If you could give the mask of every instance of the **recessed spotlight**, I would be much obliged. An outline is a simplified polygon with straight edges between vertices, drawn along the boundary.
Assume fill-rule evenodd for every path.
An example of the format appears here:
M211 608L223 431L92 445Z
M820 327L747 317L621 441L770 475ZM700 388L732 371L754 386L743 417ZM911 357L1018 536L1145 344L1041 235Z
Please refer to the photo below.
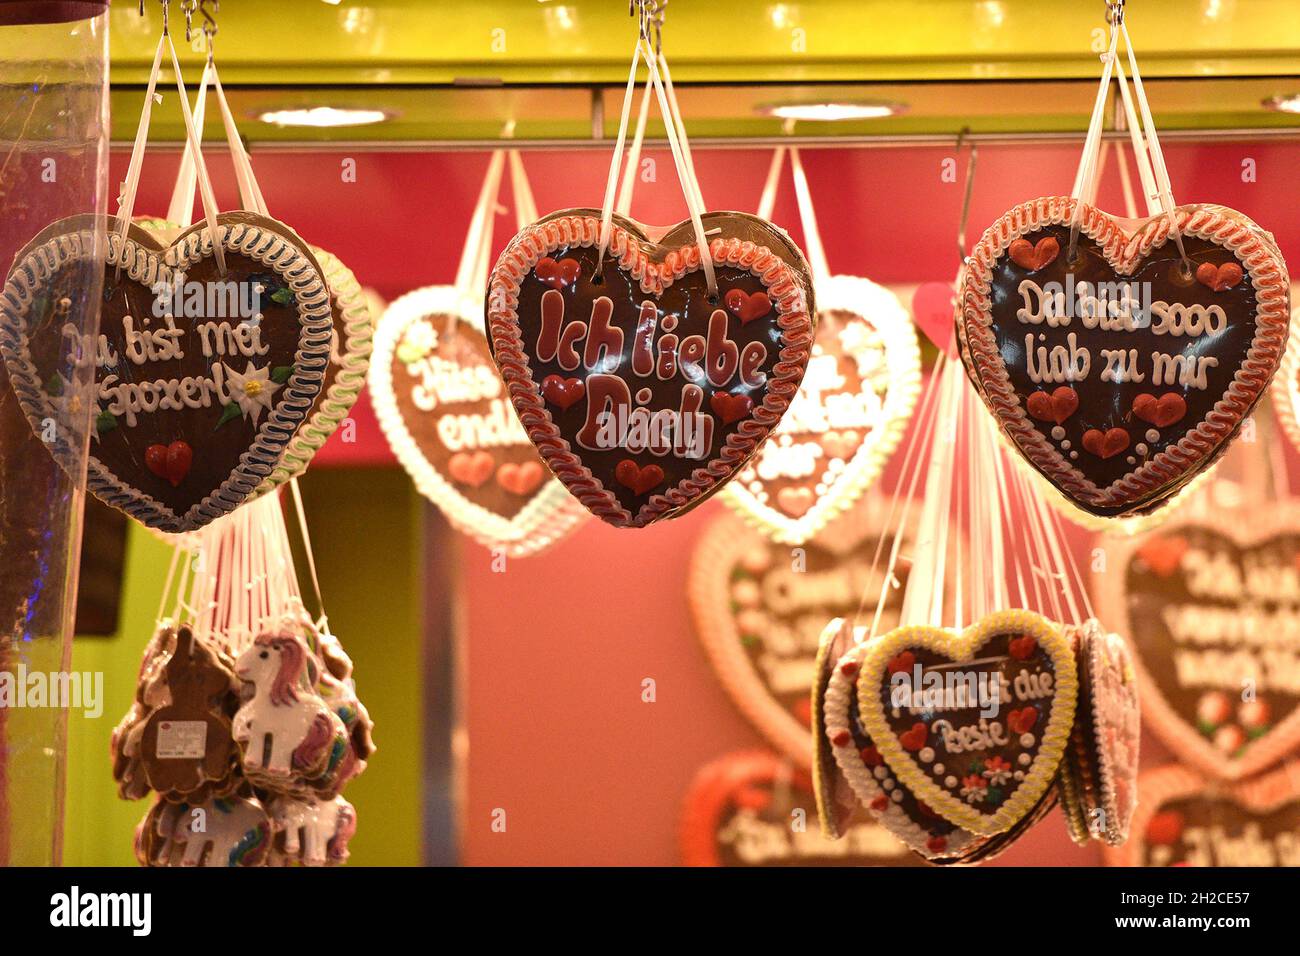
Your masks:
M783 119L821 121L834 121L881 118L906 112L906 104L874 101L852 102L810 102L769 104L758 107L759 113Z
M1300 114L1300 93L1289 94L1277 96L1264 100L1262 105L1266 108L1277 111L1291 113Z
M263 122L279 126L329 128L368 125L381 122L391 118L392 114L384 110L364 108L344 108L321 106L309 108L291 108L267 111L260 114L259 119Z

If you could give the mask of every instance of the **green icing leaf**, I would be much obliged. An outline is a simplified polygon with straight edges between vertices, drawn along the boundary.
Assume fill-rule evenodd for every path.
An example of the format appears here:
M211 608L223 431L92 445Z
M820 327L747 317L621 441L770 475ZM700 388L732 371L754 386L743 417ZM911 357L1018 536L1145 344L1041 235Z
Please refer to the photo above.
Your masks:
M294 365L288 365L286 366L279 366L272 369L270 376L271 381L276 383L283 384L288 381L293 372Z
M63 395L64 391L64 381L60 373L55 372L45 381L44 388L47 394L54 397L59 397Z
M239 405L233 402L225 405L221 415L217 423L214 427L214 431L232 419L237 418L242 414Z
M95 427L98 434L103 434L117 428L117 418L111 412L104 410L97 415L95 421Z
M277 289L270 295L271 300L281 305L291 305L294 301L294 296L291 290L285 286Z

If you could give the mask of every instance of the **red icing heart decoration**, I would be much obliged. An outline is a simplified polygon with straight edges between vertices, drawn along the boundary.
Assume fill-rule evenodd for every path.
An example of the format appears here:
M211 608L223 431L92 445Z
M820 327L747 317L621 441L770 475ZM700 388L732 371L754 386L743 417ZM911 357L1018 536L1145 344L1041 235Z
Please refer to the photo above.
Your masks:
M167 480L174 486L178 486L189 472L193 458L193 452L188 443L182 440L176 440L168 445L158 444L149 446L145 452L145 465L151 472Z
M724 300L727 310L740 319L742 325L767 315L771 312L772 304L768 295L764 292L747 293L740 289L731 289L726 293Z
M708 213L703 217L720 298L711 301L692 224L674 225L656 243L640 225L616 214L603 259L597 249L601 221L596 210L571 210L554 214L520 231L499 258L491 274L486 306L490 347L520 421L549 469L590 512L619 527L638 527L682 513L721 488L756 451L789 407L807 366L812 340L811 283L804 257L785 234L765 221L739 213ZM580 381L584 394L567 407L547 400L546 383L553 376ZM578 262L574 279L561 287L552 282L547 260Z
M1213 263L1208 262L1200 264L1195 273L1197 281L1215 291L1222 292L1234 287L1243 279L1243 271L1238 264L1230 262L1217 266Z
M412 476L420 492L437 505L456 528L489 548L517 558L539 552L576 528L588 515L559 482L551 478L518 419L493 364L478 316L472 314L465 296L452 287L425 287L401 297L389 306L378 325L370 371L370 394L381 426L400 463ZM582 398L583 382L558 376L546 384L547 400L567 407Z
M1112 458L1127 449L1130 441L1129 434L1125 429L1116 427L1103 432L1097 429L1090 429L1082 435L1082 444L1085 450L1094 455L1104 459Z
M710 405L713 411L717 414L724 424L730 424L748 416L752 410L753 403L751 398L747 395L735 395L724 392L716 392L711 396Z
M455 481L474 487L482 486L493 473L495 465L492 455L484 451L475 452L457 452L448 459L448 472Z
M1049 236L1032 243L1023 238L1015 239L1008 248L1008 254L1012 260L1023 268L1030 271L1038 271L1051 264L1059 256L1060 248L1057 238Z
M193 531L247 501L283 462L287 447L320 395L329 359L333 320L328 286L312 250L286 225L254 213L238 212L216 216L216 240L225 257L222 273L206 221L180 232L167 243L136 223L119 239L117 220L78 216L51 224L18 253L0 298L0 345L13 391L32 428L44 435L49 421L60 423L47 447L65 466L78 462L86 446L85 421L91 420L86 485L99 498L158 531ZM68 311L87 307L88 275L100 269L104 282L98 338L88 342L64 335Z
M1010 731L1017 734L1027 733L1036 725L1039 715L1038 709L1030 705L1021 709L1009 711L1007 717L1007 726Z
M571 284L577 279L580 269L580 264L574 258L565 258L558 261L550 257L544 257L536 263L534 269L535 273L540 280L555 289L559 289Z
M910 730L900 733L897 738L904 749L910 751L918 751L925 746L929 736L929 728L924 722L915 722Z
M1138 221L1122 220L1068 198L1055 197L1023 202L991 225L971 253L960 290L956 320L960 353L971 381L1019 453L1075 506L1100 518L1145 514L1168 503L1226 450L1279 367L1288 336L1290 309L1288 272L1273 237L1241 213L1216 205L1179 206L1172 214L1181 242L1201 281L1188 281L1186 265L1166 215ZM1050 415L1042 393L1054 396L1068 386L1078 403L1069 416ZM1076 256L1066 255L1076 209L1079 226Z
M562 411L566 411L585 396L586 391L584 383L578 378L568 378L558 375L551 375L544 379L542 385L542 393L548 402L556 406Z
M1162 535L1151 538L1139 548L1138 555L1157 576L1168 577L1178 570L1180 563L1190 547L1187 539L1180 537L1169 537Z
M1142 393L1134 398L1132 408L1135 416L1159 428L1165 428L1178 422L1186 415L1187 409L1186 400L1177 392L1169 392L1157 398L1149 393Z
M1032 417L1041 421L1051 421L1059 425L1064 423L1079 407L1078 393L1070 386L1061 386L1050 393L1040 390L1029 395L1026 404L1027 410Z
M528 495L541 484L545 477L544 469L539 462L531 461L520 463L508 463L501 465L497 472L497 482L508 491L517 495Z
M657 465L638 466L634 460L624 459L615 467L615 479L622 485L632 490L635 495L644 495L662 483L664 479L663 469Z
M777 504L782 511L794 518L802 517L814 505L814 494L809 488L786 488L777 493Z
M1037 645L1036 641L1032 636L1024 635L1011 640L1008 645L1008 652L1010 656L1017 660L1026 660L1033 655Z

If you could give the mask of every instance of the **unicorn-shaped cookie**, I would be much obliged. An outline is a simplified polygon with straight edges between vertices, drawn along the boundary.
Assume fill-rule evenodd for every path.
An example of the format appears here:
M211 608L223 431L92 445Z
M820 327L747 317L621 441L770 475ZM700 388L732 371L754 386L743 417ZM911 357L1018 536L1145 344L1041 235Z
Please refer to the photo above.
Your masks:
M301 799L286 796L277 798L270 805L272 819L276 831L283 834L283 854L308 866L340 865L348 859L348 844L357 829L354 807L340 796L327 801L309 797Z
M246 697L233 719L233 734L242 751L245 774L281 785L318 778L343 757L347 744L346 731L342 722L305 679L309 652L306 643L294 633L285 631L260 635L236 661L236 674L253 692Z
M156 832L162 843L146 856L156 865L169 865L219 867L246 867L264 865L269 851L272 832L270 819L261 804L253 799L230 797L210 800L200 805L178 804L165 806L156 819ZM143 825L149 826L149 817Z

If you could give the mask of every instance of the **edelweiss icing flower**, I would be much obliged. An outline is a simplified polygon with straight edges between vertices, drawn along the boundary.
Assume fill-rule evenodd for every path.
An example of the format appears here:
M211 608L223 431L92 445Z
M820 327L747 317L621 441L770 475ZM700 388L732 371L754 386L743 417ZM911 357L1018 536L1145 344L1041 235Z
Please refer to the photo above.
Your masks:
M998 786L1010 780L1012 776L1012 766L999 755L985 760L983 775L988 781L990 786Z
M225 365L229 393L233 401L237 403L242 413L256 424L263 408L269 410L272 406L272 396L280 388L280 384L271 380L269 367L256 368L249 362L244 373L239 373Z
M988 784L980 774L972 774L962 779L961 795L970 803L983 802L987 796Z

